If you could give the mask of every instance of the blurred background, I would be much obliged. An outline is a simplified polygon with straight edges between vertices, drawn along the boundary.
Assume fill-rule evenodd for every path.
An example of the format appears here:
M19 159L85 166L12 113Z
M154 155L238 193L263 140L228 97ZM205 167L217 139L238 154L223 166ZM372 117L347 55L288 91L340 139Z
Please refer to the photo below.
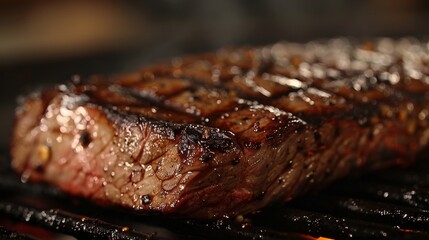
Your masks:
M15 103L17 96L46 85L66 81L75 73L85 77L94 73L107 75L120 73L134 70L145 64L174 56L210 51L225 46L249 45L254 46L273 43L282 40L303 42L316 39L342 36L363 39L383 36L396 38L406 36L428 39L429 1L423 0L317 0L267 0L263 1L241 0L203 0L105 1L59 0L54 1L38 0L0 0L0 114L2 118L0 126L0 146L7 147L12 126Z

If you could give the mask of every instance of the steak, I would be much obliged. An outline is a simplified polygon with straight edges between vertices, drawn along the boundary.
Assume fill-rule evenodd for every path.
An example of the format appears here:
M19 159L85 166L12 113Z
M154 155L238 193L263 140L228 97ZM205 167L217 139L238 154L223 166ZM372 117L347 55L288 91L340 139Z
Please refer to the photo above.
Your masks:
M258 48L249 47L222 49L217 52L179 58L149 66L131 74L111 77L94 76L83 81L76 77L71 82L33 93L22 101L17 109L11 151L13 168L21 174L22 181L47 182L72 195L83 197L100 204L123 207L140 212L152 212L199 218L216 218L252 212L274 203L282 203L312 190L317 190L345 176L395 165L409 165L428 147L429 133L428 113L429 65L428 44L412 39L379 39L369 42L353 42L344 38L304 43L284 42Z

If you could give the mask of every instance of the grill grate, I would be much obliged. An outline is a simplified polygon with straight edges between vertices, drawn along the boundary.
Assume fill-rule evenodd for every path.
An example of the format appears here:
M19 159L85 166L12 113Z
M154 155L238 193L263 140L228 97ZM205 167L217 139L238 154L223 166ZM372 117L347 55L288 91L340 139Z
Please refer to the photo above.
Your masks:
M107 210L80 199L72 198L49 186L38 184L22 184L17 178L5 165L0 184L0 239L38 239L36 228L49 233L49 238L54 239L201 239L312 239L322 236L327 238L346 239L429 239L429 168L426 163L421 162L411 169L389 169L366 176L362 179L351 179L342 181L320 193L305 196L280 207L274 207L246 217L233 220L226 219L210 222L187 220L157 216L136 215L116 209ZM24 231L27 225L34 231ZM8 164L5 157L1 164Z
M299 202L292 205L294 206L314 211L319 211L328 214L359 219L370 222L375 222L397 226L404 229L415 229L425 231L429 225L429 213L416 208L406 207L402 207L398 208L398 206L393 204L377 202L347 197L335 197L327 195L317 195L317 201L306 197L299 200Z
M13 220L21 221L23 220L28 224L38 226L70 235L80 239L110 239L114 240L125 239L133 240L144 239L152 239L156 234L155 232L141 232L137 233L131 230L127 227L121 227L110 224L97 219L75 216L57 209L53 209L43 210L24 206L20 204L8 203L0 202L0 211L3 215L8 217Z
M14 231L9 230L1 226L0 227L0 239L20 240L29 240L33 239L25 235L18 233Z

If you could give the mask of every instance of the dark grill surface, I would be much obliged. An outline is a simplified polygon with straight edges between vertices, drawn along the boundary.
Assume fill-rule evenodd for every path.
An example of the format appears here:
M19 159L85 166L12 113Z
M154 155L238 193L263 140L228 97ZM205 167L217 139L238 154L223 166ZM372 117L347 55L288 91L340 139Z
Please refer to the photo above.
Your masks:
M429 239L429 162L421 161L411 168L403 169L389 169L357 178L345 179L323 191L302 197L282 206L276 206L248 216L240 216L235 219L224 219L212 222L204 222L163 216L137 215L118 209L105 208L92 205L84 200L67 196L51 187L39 184L22 184L18 176L11 172L7 155L3 154L1 161L0 198L0 239L59 239L63 240L74 239L312 239L321 237L339 239Z

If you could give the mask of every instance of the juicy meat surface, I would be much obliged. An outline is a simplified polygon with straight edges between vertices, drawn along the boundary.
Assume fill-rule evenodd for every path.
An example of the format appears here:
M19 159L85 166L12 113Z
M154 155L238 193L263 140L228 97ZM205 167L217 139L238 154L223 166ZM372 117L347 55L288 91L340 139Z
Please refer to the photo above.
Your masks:
M58 187L68 193L90 199L98 203L134 209L143 212L159 212L199 218L212 218L248 213L273 203L287 201L310 190L319 189L333 181L352 173L377 169L397 164L410 164L428 145L429 135L428 118L429 63L428 44L411 39L381 39L370 42L354 43L343 38L302 44L284 42L259 48L222 49L214 53L174 59L170 62L146 67L132 74L105 78L95 76L85 81L77 81L35 93L25 98L17 109L11 152L13 168L21 174L23 181L43 181Z

